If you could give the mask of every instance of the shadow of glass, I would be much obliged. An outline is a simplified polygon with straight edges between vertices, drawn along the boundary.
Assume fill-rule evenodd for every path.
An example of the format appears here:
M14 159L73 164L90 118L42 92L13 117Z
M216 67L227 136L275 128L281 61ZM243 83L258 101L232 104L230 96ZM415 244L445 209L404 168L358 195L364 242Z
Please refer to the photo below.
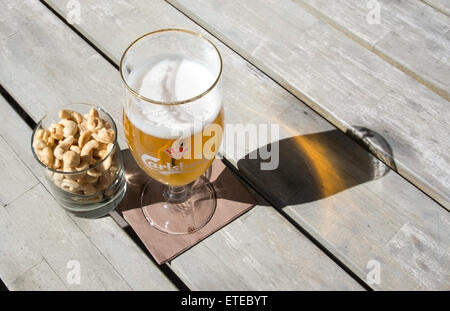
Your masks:
M329 131L292 137L278 141L279 159L278 166L272 170L261 170L261 163L268 162L259 157L261 149L272 150L273 144L264 146L248 154L238 162L239 173L244 175L258 190L263 191L279 208L288 205L297 205L322 199L336 194L350 188L382 177L391 169L376 158L360 145L368 144L362 140L357 143L338 130ZM230 169L222 166L219 169L210 168L203 174L212 183L218 199L222 198L227 200L258 205L265 205L269 204L240 182L240 178ZM150 178L138 165L128 149L122 151L123 155L127 185L127 193L121 205L122 210L140 207L140 194L145 184ZM393 160L392 152L388 144L380 135L369 130L365 129L366 137L377 140L379 145L384 146L384 151ZM155 184L154 191L162 191L162 187Z
M263 189L268 196L280 207L288 205L297 205L322 199L336 194L350 188L384 176L390 169L351 139L338 130L334 130L312 134L292 137L278 141L279 157L279 166L273 170L261 170L261 163L266 162L259 157L260 150L264 147L264 150L273 148L272 144L258 149L246 155L246 157L238 161L238 169L259 189Z

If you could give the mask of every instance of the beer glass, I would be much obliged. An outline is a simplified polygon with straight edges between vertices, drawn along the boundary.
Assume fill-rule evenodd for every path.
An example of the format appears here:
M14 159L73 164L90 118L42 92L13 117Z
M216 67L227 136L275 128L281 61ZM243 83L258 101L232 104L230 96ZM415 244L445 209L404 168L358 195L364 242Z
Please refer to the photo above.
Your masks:
M219 52L212 42L201 35L187 30L177 29L165 29L149 33L135 40L125 51L120 62L120 73L125 86L126 98L124 105L123 118L125 135L131 152L138 164L151 178L143 188L141 195L141 208L149 223L161 231L174 234L183 234L195 232L201 228L211 219L216 207L216 197L213 187L204 174L212 163L221 144L223 129L223 111L221 95L221 84L222 60Z

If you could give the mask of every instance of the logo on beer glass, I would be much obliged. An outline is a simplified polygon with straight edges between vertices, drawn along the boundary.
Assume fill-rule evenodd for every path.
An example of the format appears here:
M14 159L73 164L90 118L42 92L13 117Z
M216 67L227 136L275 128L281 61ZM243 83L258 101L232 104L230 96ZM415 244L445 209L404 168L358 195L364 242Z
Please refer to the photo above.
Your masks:
M165 149L165 152L172 158L176 160L178 160L182 158L185 153L189 151L189 149L185 144L183 140L176 140L172 145L170 148Z
M162 175L164 175L179 174L183 172L184 168L183 162L178 165L172 165L171 163L167 162L166 164L160 163L160 159L151 156L144 153L141 157L142 161L146 164L146 166L153 170L159 171Z

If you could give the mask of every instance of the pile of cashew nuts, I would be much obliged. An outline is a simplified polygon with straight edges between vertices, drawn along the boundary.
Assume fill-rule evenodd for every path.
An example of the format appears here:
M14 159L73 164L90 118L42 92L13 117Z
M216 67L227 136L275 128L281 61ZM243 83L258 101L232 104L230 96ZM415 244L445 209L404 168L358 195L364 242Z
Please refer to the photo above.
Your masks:
M108 188L113 181L118 169L115 158L115 151L110 155L114 147L116 133L108 122L99 116L98 110L92 108L89 113L84 115L72 110L60 110L59 115L60 121L52 124L48 129L41 128L36 131L33 142L33 148L40 161L48 167L59 172L48 171L50 177L56 186L67 192L83 195L92 195ZM100 199L104 195L99 193ZM78 171L83 171L77 174Z

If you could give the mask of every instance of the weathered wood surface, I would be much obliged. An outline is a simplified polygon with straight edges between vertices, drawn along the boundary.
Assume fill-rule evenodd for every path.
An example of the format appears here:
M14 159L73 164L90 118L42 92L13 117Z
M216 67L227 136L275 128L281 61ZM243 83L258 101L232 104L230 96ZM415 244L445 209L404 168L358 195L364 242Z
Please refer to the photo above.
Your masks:
M7 205L20 195L30 189L38 183L37 179L36 179L21 161L8 144L3 138L0 132L0 169L3 178L0 179L0 187L1 191L0 196L0 204Z
M10 4L8 13L0 13L0 37L8 39L0 41L0 60L5 66L0 74L0 82L36 121L50 108L69 102L89 102L101 105L113 115L116 120L121 120L123 90L117 70L107 62L39 2L27 2L21 4ZM257 206L243 217L177 258L170 266L194 289L219 289L223 290L240 289L362 289L362 287L276 211L271 206ZM120 248L125 242L112 242L124 233L116 228L109 217L94 221L69 217L118 271L126 270L130 279L139 278L138 271L142 271L152 265L148 259L146 264L134 263L127 259L131 250ZM50 216L55 215L55 230L68 222L66 214L51 203L44 203L43 195L49 195L40 187L30 195L36 206L47 204L46 212L35 216L34 232L41 232L54 241L55 258L45 258L53 268L52 260L58 260L61 244L56 243L49 230L42 228ZM30 198L17 202L14 211L22 212ZM239 267L239 273L224 273L232 268L231 263ZM244 66L240 69L248 73L249 69ZM119 252L125 257L120 262ZM123 142L123 134L121 129L119 135ZM278 279L278 285L272 281ZM128 284L133 281L127 279Z
M0 163L2 163L2 172L1 179L4 184L1 185L2 193L2 201L0 207L0 276L5 284L9 287L19 277L34 266L40 263L42 257L26 243L24 234L16 224L6 210L5 205L13 202L19 197L39 183L16 155L14 150L9 147L3 137L3 133L0 131ZM0 107L7 104L0 95ZM24 179L10 178L10 176L21 176L25 177Z
M277 123L281 125L280 136L284 139L280 145L281 157L288 162L273 173L269 171L267 175L259 175L252 162L233 157L234 153L225 148L223 154L263 191L272 197L279 207L283 207L301 225L364 280L368 271L366 265L372 259L378 260L383 268L383 282L372 287L380 289L448 288L450 276L446 263L449 259L448 247L449 219L448 213L393 171L376 180L371 180L387 168L306 106L276 84L272 80L214 39L220 50L225 62L224 77L226 119L228 123ZM138 1L117 2L99 1L84 1L82 5L82 23L75 26L116 62L132 39L144 33L158 28L179 27L205 32L167 4L161 1L142 2ZM172 266L178 274L183 274L178 267L200 272L208 261L196 261L190 256L193 252L211 254L203 245L216 245L208 240L175 260ZM434 278L428 267L410 262L405 263L395 248L385 246L397 243L395 237L401 237L403 245L415 256L421 256L423 262L431 262L440 277ZM419 228L425 240L430 241L436 246L422 250L415 248L415 235L400 235L407 228ZM189 285L200 283L205 277L194 273L183 277ZM238 255L228 253L223 262L235 262L243 259ZM65 16L67 10L62 3L51 1L50 3ZM293 166L297 157L306 163ZM238 243L244 243L246 236L237 238ZM265 220L266 230L270 230L270 223ZM219 273L213 269L211 280ZM230 273L224 273L230 280L234 274ZM215 247L222 246L221 239ZM219 261L218 257L209 266ZM244 152L250 152L248 145ZM222 230L216 235L223 236Z
M287 0L275 1L224 1L202 0L198 1L170 0L172 4L305 102L340 129L359 135L358 126L366 127L381 134L391 146L393 153L389 154L378 142L370 140L375 153L398 172L446 207L450 208L450 159L449 123L450 113L448 101L325 22L308 12L297 2ZM447 91L450 72L442 67L440 77L446 77ZM441 60L448 65L448 55Z
M25 289L61 289L61 283L66 290L111 290L116 289L133 290L175 290L175 286L165 277L156 265L152 263L142 251L109 217L95 220L81 219L67 215L42 185L38 182L34 187L26 191L7 205L1 208L0 249L0 277L10 289L20 290ZM2 97L0 97L0 114L3 118L0 124L0 134L10 146L10 151L18 157L10 166L24 163L21 167L17 167L16 173L21 175L43 177L39 167L30 152L30 144L31 130ZM78 260L81 268L81 284L67 284L66 277L68 272L67 263L71 260ZM8 179L3 170L0 178Z
M419 0L401 1L380 0L370 2L354 0L346 1L306 0L294 0L298 4L306 9L318 18L325 21L343 33L347 35L387 61L425 85L448 100L450 99L450 60L448 56L450 45L450 38L447 34L450 30L450 18Z
M25 291L60 291L67 290L63 282L53 270L45 260L44 260L39 263L31 268L18 278L13 283L9 288L10 290Z
M447 0L420 0L422 1L433 8L437 10L450 17L450 2Z

